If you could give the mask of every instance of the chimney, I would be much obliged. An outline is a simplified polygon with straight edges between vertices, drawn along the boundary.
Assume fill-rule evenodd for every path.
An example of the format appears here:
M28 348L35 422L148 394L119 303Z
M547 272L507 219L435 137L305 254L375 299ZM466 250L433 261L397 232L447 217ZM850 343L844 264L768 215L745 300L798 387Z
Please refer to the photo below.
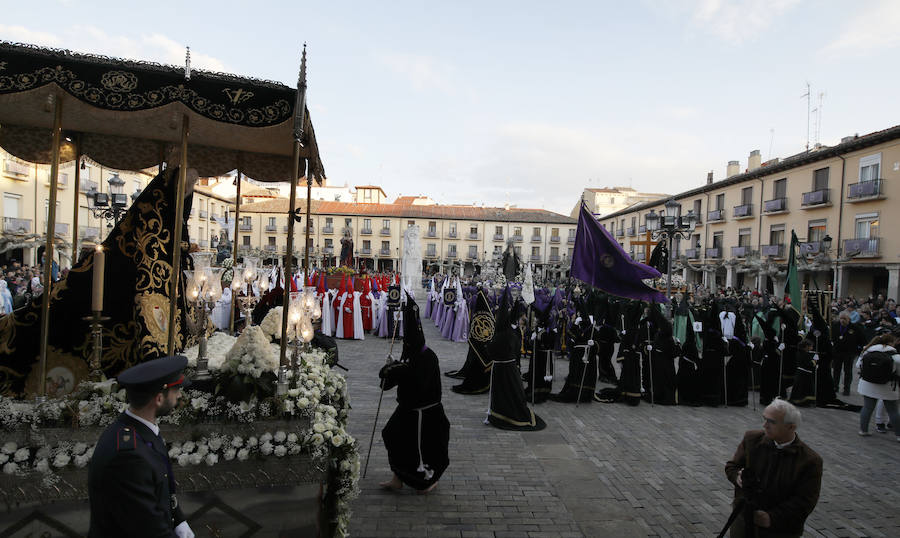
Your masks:
M712 184L713 182L713 171L709 171L707 175L707 185Z
M760 168L761 164L761 154L760 150L752 150L749 156L748 163L748 171L752 171L758 168Z
M733 161L728 162L726 173L726 177L731 177L736 175L740 173L740 165L739 161Z

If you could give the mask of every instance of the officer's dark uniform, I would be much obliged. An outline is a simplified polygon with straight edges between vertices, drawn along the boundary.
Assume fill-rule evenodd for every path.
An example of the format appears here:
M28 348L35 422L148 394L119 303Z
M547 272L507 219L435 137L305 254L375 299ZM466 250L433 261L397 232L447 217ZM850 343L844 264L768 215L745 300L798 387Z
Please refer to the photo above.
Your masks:
M174 493L175 483L166 447L162 438L154 434L150 428L123 412L102 434L96 446L90 463L88 483L91 515L89 537L175 537L174 527L186 519L177 503ZM161 391L168 387L178 386L184 383L182 372L187 362L184 357L168 357L146 362L122 372L118 378L120 386Z

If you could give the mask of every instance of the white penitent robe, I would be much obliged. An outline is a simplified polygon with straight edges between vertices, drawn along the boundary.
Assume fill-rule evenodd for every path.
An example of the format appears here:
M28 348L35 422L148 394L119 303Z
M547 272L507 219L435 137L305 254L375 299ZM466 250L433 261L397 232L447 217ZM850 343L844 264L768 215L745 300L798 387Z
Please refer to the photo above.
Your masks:
M719 313L720 323L721 328L722 336L731 339L734 335L735 323L736 321L735 314L731 312L723 312L725 311Z
M344 292L339 298L339 306L337 310L336 318L335 323L335 338L344 338L345 333L344 322L344 304L348 296L348 292Z
M364 333L361 308L360 303L361 292L355 291L353 294L353 298L352 302L353 306L353 338L359 340L364 340Z
M330 289L323 294L321 308L322 312L321 325L321 332L328 336L333 336L335 331L334 320L334 310L332 307L333 295Z

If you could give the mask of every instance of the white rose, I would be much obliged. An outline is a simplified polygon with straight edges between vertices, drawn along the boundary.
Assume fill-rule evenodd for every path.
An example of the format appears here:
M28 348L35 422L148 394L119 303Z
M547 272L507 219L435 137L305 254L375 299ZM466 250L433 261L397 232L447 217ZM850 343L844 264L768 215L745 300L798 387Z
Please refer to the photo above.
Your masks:
M219 437L214 437L209 441L208 445L210 450L216 452L221 448L223 443L223 439Z
M287 434L283 431L277 431L273 438L276 443L282 443L286 440L287 436Z
M9 455L4 453L0 453L0 465L2 465L6 463L9 459Z
M204 457L205 456L209 453L210 449L208 445L204 444L198 446L197 453L200 457Z
M178 465L183 466L187 466L189 463L190 459L190 455L183 453L182 454L178 456L177 461Z
M324 441L324 437L319 433L315 433L311 438L312 443L316 445L321 445Z
M233 448L229 448L224 451L223 456L226 461L230 461L234 459L236 455L237 451Z
M244 445L243 444L243 440L240 436L235 436L232 440L231 445L232 447L239 448Z
M14 454L17 450L18 448L16 443L11 441L6 443L5 443L2 448L2 452L5 454Z
M30 458L30 453L28 448L23 447L23 448L18 449L15 453L13 457L14 461L18 463L26 460Z
M284 445L280 445L274 448L274 454L278 457L282 457L286 455L287 453L287 449Z
M7 462L3 467L3 472L6 474L10 474L10 475L18 473L19 467L17 464L12 462Z
M351 467L350 462L347 460L342 460L340 464L340 469L345 472L350 471Z
M333 434L333 432L329 430L323 433L324 438L327 439L331 439Z
M35 459L42 459L49 458L51 454L50 448L46 446L42 446L44 447L39 448L35 454Z
M192 465L198 465L202 462L203 458L199 453L196 453L189 455L189 460Z
M310 400L306 397L302 397L298 399L296 403L298 407L303 408L307 408L310 404Z
M247 446L251 448L257 446L258 442L258 440L255 436L251 436L247 441Z
M209 466L212 466L218 463L218 455L210 453L211 454L206 455L205 459L205 463Z
M342 436L340 435L333 435L331 439L332 444L336 447L340 447L343 444L344 440Z
M257 367L253 367L251 371L251 375L255 378L259 378L261 375L263 371L262 369Z
M324 424L320 422L318 422L313 425L313 428L314 432L318 433L322 433L324 432L326 428Z
M67 466L71 460L71 457L63 452L59 452L55 457L53 463L54 467L61 468Z
M171 447L168 453L171 460L172 459L177 458L181 453L181 447L176 444Z
M273 451L273 445L268 441L260 445L260 453L265 456L266 456L270 455Z
M196 447L196 444L192 441L187 441L182 445L182 449L183 453L189 453L193 452Z
M74 462L76 467L78 468L82 468L86 466L89 461L89 458L88 458L83 455L79 455L74 458Z
M289 397L295 398L299 396L300 392L300 390L296 388L292 389L289 389L287 393Z
M336 391L334 387L333 386L329 386L325 389L328 394L333 396L334 395Z
M287 435L287 441L292 444L297 442L298 441L298 437L295 433L291 433Z
M239 461L245 461L248 459L249 455L249 450L245 448L241 448L237 453L237 457Z
M45 473L49 472L50 468L49 463L47 459L41 459L36 463L35 468L38 472Z
M287 399L285 400L284 401L284 412L292 414L294 414L295 403L293 400Z
M265 443L270 441L273 439L273 435L271 433L267 432L265 433L259 437L259 442L261 443Z
M82 454L86 451L87 447L88 446L84 443L80 442L74 445L73 450L73 454L77 455L81 455Z

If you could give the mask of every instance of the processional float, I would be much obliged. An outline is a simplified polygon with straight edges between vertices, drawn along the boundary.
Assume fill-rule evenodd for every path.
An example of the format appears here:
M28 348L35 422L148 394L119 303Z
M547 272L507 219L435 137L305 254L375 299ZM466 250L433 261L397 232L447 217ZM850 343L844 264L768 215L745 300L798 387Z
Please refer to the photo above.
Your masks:
M126 170L141 170L156 167L163 171L165 156L180 152L174 225L167 232L181 238L187 168L196 169L200 177L218 176L237 170L239 190L242 176L265 182L290 182L290 207L284 275L292 274L297 183L305 177L307 189L307 220L310 212L310 192L313 181L322 182L324 172L306 102L306 52L304 47L296 89L279 83L190 69L189 51L184 68L123 60L0 41L0 146L16 158L50 166L50 189L45 252L47 260L53 260L59 164L75 161L73 249L78 246L79 164L84 157L104 167ZM319 532L324 535L335 533L334 500L322 498L331 481L328 469L294 468L287 472L269 463L247 470L234 461L226 473L209 470L204 473L181 469L177 473L181 490L201 492L232 487L287 486L311 481L319 483ZM71 473L63 480L28 488L12 474L0 474L0 494L9 511L27 503L86 499L86 467L80 473ZM165 354L180 352L176 336L179 299L182 248L173 248L171 265L166 273L168 291L167 320L159 319ZM39 401L47 396L47 373L54 289L48 286L40 301L40 353L36 360L38 384L34 391ZM101 429L54 428L45 437L93 442ZM167 438L189 440L215 428L200 425L192 431L166 431ZM286 365L288 315L282 315L280 365ZM237 512L217 498L196 511L206 513L218 506L224 512ZM238 431L265 431L265 426L245 423ZM238 189L234 224L237 237L241 197ZM53 519L35 510L26 519ZM44 282L50 282L51 263L45 263ZM290 286L284 285L284 305L289 304ZM11 519L0 518L1 535ZM309 251L305 248L304 266L309 270ZM22 442L27 442L35 432L25 432ZM235 239L233 256L237 259L239 243ZM226 485L228 475L234 476L234 484ZM235 514L236 519L253 520L245 515ZM305 246L309 244L309 229L307 225ZM244 520L247 530L254 526Z

